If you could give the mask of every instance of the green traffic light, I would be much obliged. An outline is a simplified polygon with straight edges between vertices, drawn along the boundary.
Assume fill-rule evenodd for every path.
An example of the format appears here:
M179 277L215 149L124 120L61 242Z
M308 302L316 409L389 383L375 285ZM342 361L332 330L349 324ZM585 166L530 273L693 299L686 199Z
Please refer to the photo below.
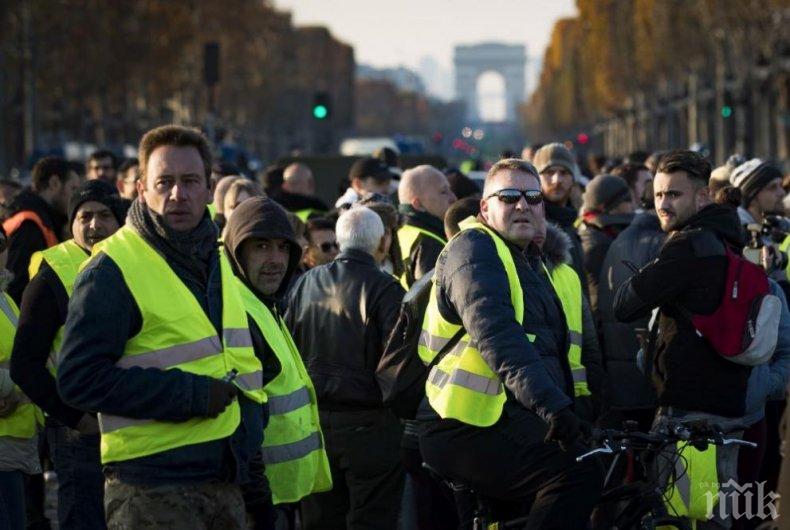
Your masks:
M328 115L328 108L324 105L318 104L313 107L313 114L314 118L319 119L325 119Z
M732 115L733 111L732 107L728 106L723 106L721 110L721 114L723 118L728 118Z

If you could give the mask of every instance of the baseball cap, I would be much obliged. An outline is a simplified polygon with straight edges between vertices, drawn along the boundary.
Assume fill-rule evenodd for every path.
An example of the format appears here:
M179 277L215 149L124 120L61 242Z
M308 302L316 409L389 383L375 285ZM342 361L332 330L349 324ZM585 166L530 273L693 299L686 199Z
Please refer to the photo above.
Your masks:
M357 179L373 178L379 181L389 180L395 177L385 162L376 158L371 157L367 157L358 160L353 164L348 175L350 180Z

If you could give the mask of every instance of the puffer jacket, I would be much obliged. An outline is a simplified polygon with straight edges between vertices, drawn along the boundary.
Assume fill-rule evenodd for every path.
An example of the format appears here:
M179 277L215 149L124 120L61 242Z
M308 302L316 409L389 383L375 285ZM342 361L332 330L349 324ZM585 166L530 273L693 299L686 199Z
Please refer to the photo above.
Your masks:
M601 412L605 402L606 380L601 351L591 308L587 298L582 294L582 344L581 361L586 371L588 386L592 395L576 397L576 411L582 419L593 422ZM544 244L542 249L544 260L550 272L561 264L571 265L570 249L572 244L568 235L561 229L549 222Z
M504 384L508 398L537 413L545 419L573 403L573 385L567 357L568 335L562 307L542 269L539 256L527 256L516 245L508 245L513 258L524 295L524 326L519 325L512 309L508 279L491 236L476 230L466 230L451 240L439 256L435 273L438 308L442 316L451 323L462 325L476 343L483 358ZM528 341L527 334L535 334L535 342Z
M635 329L647 329L649 317L644 317L629 323L620 322L615 318L613 306L615 292L634 272L622 262L629 261L637 268L641 268L657 257L666 235L661 229L657 216L651 212L637 214L630 226L623 231L611 244L604 260L598 286L598 309L599 327L606 371L608 375L608 387L607 396L610 408L626 410L655 408L656 399L655 389L647 376L636 365L636 354L640 348Z

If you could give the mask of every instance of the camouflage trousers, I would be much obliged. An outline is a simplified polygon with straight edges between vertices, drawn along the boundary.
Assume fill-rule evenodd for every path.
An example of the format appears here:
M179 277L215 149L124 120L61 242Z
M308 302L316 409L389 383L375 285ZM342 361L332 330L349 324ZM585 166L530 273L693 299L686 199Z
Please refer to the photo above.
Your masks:
M247 528L245 506L240 489L237 485L222 483L210 483L190 485L141 486L125 484L115 479L106 479L104 501L108 530L164 529L177 530L243 530Z

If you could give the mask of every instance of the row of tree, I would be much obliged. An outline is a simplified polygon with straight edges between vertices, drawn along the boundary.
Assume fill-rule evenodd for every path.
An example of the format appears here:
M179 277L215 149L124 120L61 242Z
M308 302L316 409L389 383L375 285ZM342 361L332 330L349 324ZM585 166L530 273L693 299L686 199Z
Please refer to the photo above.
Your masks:
M593 123L612 117L637 93L650 94L666 83L684 84L692 72L701 79L712 80L723 72L728 78L745 74L756 65L790 54L790 31L786 23L790 4L785 0L577 0L578 17L559 20L555 25L545 56L539 86L528 103L520 109L529 134L533 138L547 138L570 134Z
M280 153L312 142L310 107L315 90L327 91L333 98L333 124L339 131L353 126L354 60L352 48L335 40L325 28L294 28L290 14L277 11L268 0L180 0L164 2L157 0L62 0L43 2L30 0L5 0L0 3L0 132L0 170L20 164L32 149L49 148L69 140L116 146L137 141L142 130L166 122L206 124L209 98L203 79L203 50L207 41L220 44L220 82L216 88L216 128L243 140L258 153Z

